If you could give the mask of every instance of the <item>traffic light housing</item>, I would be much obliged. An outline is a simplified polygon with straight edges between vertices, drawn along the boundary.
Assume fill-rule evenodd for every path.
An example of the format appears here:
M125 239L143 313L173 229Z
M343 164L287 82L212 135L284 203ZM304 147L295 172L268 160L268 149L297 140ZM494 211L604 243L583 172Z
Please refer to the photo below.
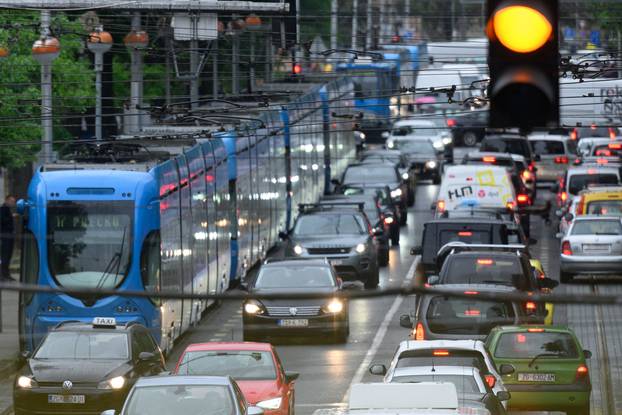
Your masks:
M490 100L490 126L495 128L518 127L524 129L530 129L536 127L556 127L559 123L559 69L558 24L558 0L488 0L486 33L489 40L488 59L490 78L488 96Z

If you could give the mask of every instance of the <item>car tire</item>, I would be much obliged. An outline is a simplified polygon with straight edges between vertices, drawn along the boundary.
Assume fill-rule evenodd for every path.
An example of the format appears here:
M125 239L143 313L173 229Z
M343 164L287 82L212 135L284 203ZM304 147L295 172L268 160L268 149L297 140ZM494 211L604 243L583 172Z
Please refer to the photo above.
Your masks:
M399 230L398 231L392 232L391 235L391 245L394 246L399 246L400 239L400 235Z
M381 250L378 254L378 265L383 267L388 265L389 263L389 253L388 246L386 250Z
M349 335L349 326L344 328L336 331L335 334L335 339L336 343L341 343L339 344L347 343Z
M476 133L471 131L468 131L463 134L462 139L462 144L467 147L472 147L476 146L478 141L478 137Z
M414 188L413 190L409 190L408 194L408 198L407 203L409 207L410 207L414 206L415 202L415 193Z
M441 183L441 179L440 175L435 175L433 178L433 184L436 185L440 184Z
M570 283L573 279L573 274L567 272L561 271L560 272L560 279L561 283Z
M368 277L364 284L365 289L374 289L378 287L379 283L379 270L377 267Z
M578 409L573 409L566 412L567 415L589 415L590 413L590 407L589 402L588 404L583 406Z
M405 209L401 212L400 219L400 226L405 226L407 223L407 212Z

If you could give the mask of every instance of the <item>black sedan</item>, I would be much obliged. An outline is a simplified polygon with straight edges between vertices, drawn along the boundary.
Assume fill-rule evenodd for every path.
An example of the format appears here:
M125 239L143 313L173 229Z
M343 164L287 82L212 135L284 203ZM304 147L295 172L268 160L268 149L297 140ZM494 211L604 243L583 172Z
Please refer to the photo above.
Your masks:
M331 335L339 342L346 342L349 335L348 303L343 299L330 296L342 290L342 283L327 260L323 259L306 260L300 259L268 260L262 265L257 275L247 286L250 295L259 297L259 299L248 299L243 304L243 334L245 342L263 338L281 336L285 337L317 335ZM262 295L280 293L314 293L326 294L326 298L318 299L260 299Z
M63 323L51 330L15 379L14 388L14 410L16 415L35 414L99 413L110 408L120 411L128 393L139 377L159 374L165 370L163 355L150 333L144 326L138 324L116 325L115 318L95 318L92 324L73 322Z

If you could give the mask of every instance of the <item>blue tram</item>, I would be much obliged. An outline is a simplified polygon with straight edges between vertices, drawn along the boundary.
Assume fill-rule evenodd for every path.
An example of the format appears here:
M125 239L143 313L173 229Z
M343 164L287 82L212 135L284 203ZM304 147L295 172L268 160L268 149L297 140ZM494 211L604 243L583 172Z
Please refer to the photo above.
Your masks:
M354 85L347 77L312 88L309 92L277 109L263 111L256 121L243 122L223 132L201 128L190 136L164 140L147 136L92 146L92 150L70 152L66 159L39 168L29 186L28 197L17 206L24 217L24 232L20 278L23 283L90 290L88 295L21 293L19 325L22 350L33 350L50 328L65 320L91 321L94 316L114 316L120 323L136 321L150 328L164 350L169 351L177 337L198 321L210 302L199 300L167 300L98 295L98 289L139 290L205 294L218 294L237 283L254 264L263 259L277 240L279 232L288 230L295 217L297 204L316 201L327 189L331 178L340 176L349 161L355 157L355 139L351 128L345 128L332 116L353 107Z

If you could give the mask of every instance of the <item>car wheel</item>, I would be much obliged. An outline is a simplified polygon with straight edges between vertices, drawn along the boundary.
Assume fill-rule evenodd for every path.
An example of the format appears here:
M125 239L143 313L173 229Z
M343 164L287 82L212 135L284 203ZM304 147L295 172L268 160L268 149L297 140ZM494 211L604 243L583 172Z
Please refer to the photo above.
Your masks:
M342 344L347 342L349 334L349 328L346 327L339 330L335 332L335 341Z
M462 142L464 146L471 147L472 147L476 146L478 139L477 134L471 131L466 131L468 132L465 132L462 138Z
M400 237L399 228L398 230L391 233L391 242L392 246L397 246L399 245Z
M590 413L590 407L589 403L583 406L578 409L573 409L566 412L567 415L589 415Z
M374 289L378 287L379 281L379 271L377 267L376 269L368 278L365 282L364 285L365 289Z
M400 224L401 226L405 226L407 223L407 212L408 211L404 210L399 213L401 213L400 218Z
M409 189L408 193L407 202L408 206L411 207L415 204L415 190L413 189Z
M378 255L378 265L383 267L388 265L389 263L389 255L388 246L386 250L384 250L380 251Z
M437 185L441 183L441 179L440 175L437 175L433 177L433 184Z
M561 271L560 272L560 279L562 283L570 283L573 279L573 274L567 272Z

